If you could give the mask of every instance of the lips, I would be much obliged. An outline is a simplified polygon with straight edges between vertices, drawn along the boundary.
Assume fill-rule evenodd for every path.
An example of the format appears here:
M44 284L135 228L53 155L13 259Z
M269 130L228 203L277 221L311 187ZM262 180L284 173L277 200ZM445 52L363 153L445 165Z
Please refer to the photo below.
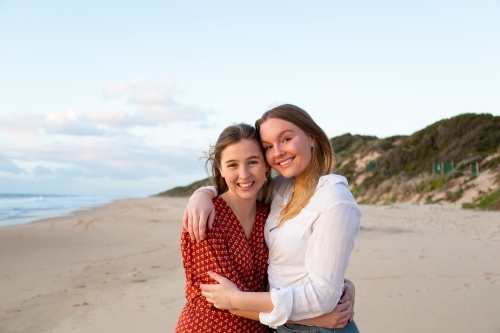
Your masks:
M242 188L248 188L252 186L255 182L253 180L252 182L240 183L238 183L238 186Z
M277 164L281 166L285 166L289 164L294 158L289 158L281 162L277 163Z

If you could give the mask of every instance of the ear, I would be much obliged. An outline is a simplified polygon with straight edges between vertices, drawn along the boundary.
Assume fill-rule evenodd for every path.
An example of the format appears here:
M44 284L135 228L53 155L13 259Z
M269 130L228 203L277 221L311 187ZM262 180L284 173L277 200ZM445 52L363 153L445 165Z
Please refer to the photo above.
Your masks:
M219 168L219 172L220 172L222 178L224 178L224 174L221 168Z
M315 144L315 141L313 136L311 134L310 138L311 142L311 148L314 148Z

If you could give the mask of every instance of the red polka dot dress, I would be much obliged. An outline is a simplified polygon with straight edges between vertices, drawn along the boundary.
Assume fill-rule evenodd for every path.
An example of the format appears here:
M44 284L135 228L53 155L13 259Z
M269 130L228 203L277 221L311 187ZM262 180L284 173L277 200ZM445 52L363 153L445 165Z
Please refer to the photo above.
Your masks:
M186 279L186 290L185 294L187 302L182 311L176 327L175 333L216 333L239 333L246 332L251 333L269 333L269 328L257 321L233 315L227 310L221 310L216 308L201 295L200 284L217 283L207 275L207 271L213 271L231 280L241 291L256 292L264 291L267 286L267 269L268 251L264 239L264 226L270 207L258 201L255 222L249 239L247 239L243 228L231 209L219 195L213 201L216 213L213 228L207 232L205 241L198 243L190 239L189 233L183 231L181 237L181 248Z

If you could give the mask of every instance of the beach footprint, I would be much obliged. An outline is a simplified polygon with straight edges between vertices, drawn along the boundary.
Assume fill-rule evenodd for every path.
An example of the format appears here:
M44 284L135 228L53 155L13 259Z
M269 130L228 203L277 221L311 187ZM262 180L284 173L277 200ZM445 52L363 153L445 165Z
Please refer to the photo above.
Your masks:
M475 286L475 284L473 283L466 283L461 287L455 288L454 291L464 291L470 288L474 288Z

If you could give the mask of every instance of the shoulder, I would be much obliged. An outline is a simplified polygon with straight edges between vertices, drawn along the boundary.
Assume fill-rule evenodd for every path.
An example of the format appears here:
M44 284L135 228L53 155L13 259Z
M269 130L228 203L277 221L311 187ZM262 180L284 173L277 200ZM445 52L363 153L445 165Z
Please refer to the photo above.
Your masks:
M214 206L215 214L213 228L210 230L217 230L224 229L231 221L233 216L232 211L229 206L224 199L220 196L215 196L212 200Z
M349 189L347 179L342 176L334 174L330 174L321 177L316 188L316 192L311 199L310 203L314 206L315 210L319 212L329 210L338 205L347 205L352 207L359 211L359 208L352 194Z

